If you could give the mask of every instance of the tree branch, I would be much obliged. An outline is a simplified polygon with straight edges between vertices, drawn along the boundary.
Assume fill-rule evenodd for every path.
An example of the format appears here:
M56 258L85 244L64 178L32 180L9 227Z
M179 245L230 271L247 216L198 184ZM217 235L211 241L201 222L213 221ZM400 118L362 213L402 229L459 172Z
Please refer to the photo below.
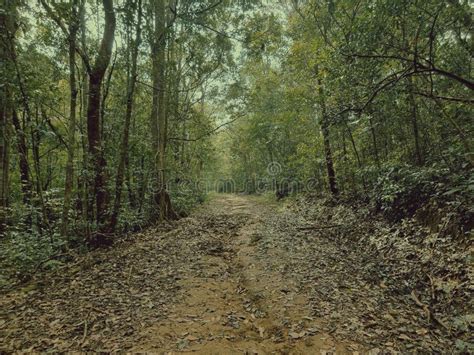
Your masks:
M448 101L459 102L471 104L474 104L474 99L462 98L451 97L435 95L430 93L418 92L414 91L413 93L417 95L423 96L428 98L445 100Z
M182 141L193 142L197 141L210 135L222 127L226 125L230 124L234 122L238 119L244 116L245 115L243 115L235 118L220 125L200 136L196 138L189 139L185 138L181 138L173 137L167 139L169 140L178 141Z
M39 0L50 18L59 26L62 31L66 36L66 40L71 43L72 39L68 30L57 14L53 10L49 5L46 0ZM87 72L90 73L91 69L90 62L88 57L84 50L75 43L74 44L75 50L79 55L82 59L86 68Z

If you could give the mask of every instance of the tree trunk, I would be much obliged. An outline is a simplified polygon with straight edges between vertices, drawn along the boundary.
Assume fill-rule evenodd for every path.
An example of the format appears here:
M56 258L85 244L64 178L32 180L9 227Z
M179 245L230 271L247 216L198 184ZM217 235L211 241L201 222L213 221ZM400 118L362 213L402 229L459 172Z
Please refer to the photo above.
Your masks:
M11 99L9 89L6 85L0 90L0 237L4 236L6 232L7 222L7 214L9 190L9 153L10 131L10 124L8 119L11 114Z
M82 222L84 226L84 236L85 240L90 240L91 234L91 220L89 213L93 205L91 198L89 195L88 182L88 178L87 173L88 169L87 136L83 133L86 131L87 123L87 116L88 86L88 65L83 59L81 69L81 80L80 121L79 125L81 132L80 136L81 138L82 164L82 173L79 178L78 185L80 192L78 197L80 202L80 209L82 218ZM79 11L81 42L82 48L86 49L86 39L85 0L81 0Z
M66 170L64 194L64 202L62 215L61 232L61 236L66 236L68 229L69 213L73 188L74 174L74 159L75 141L76 119L77 90L75 68L75 58L76 36L78 30L77 15L77 0L72 0L71 7L71 14L69 30L70 35L69 48L69 67L70 71L69 75L70 79L70 115L68 125L68 144L67 149L68 153L66 166Z
M324 146L326 165L328 178L329 188L333 196L338 196L339 192L337 185L337 182L333 163L332 152L330 142L328 121L326 116L324 112L321 123L322 136L323 135Z
M423 164L423 156L421 150L418 125L417 109L414 91L413 77L411 75L408 79L408 92L411 111L411 120L413 131L415 150L416 163L420 166Z
M29 126L32 142L32 147L34 167L36 178L37 195L42 213L42 223L38 225L40 234L41 234L43 225L49 229L49 224L44 200L42 191L39 158L39 137L38 122L36 122L34 127L31 121L32 115L28 93L24 84L22 74L17 60L15 44L13 34L8 34L9 55L16 77L17 84L19 89L26 119L26 128L21 129L17 118L13 116L14 124L20 129L25 144L22 148L26 153L26 141L25 137L26 135L25 131ZM31 184L28 185L30 192L31 190ZM29 202L29 197L24 200ZM19 124L15 124L15 120ZM25 162L27 166L27 159Z
M87 118L87 127L89 162L89 168L93 169L93 179L89 179L89 191L92 191L95 196L95 218L99 230L105 218L106 210L107 192L105 182L105 175L106 163L102 146L100 117L101 87L105 73L110 61L115 33L116 20L113 5L113 0L103 0L103 7L105 14L105 20L104 31L98 55L89 75L89 88ZM93 211L89 207L89 215Z
M108 69L107 77L102 89L103 91L103 95L101 95L100 114L100 125L102 141L105 143L107 142L107 137L106 133L109 133L105 129L106 106L108 96L110 92L111 82L113 75L115 67L117 57L117 53L116 51L113 59L109 71ZM105 150L105 147L102 148Z
M348 133L349 137L357 162L359 170L361 174L363 188L365 193L367 190L367 185L365 179L364 172L363 174L362 168L363 168L359 153L355 143L354 138L351 131L349 126L345 120L345 126Z
M2 76L5 82L0 88L0 237L4 236L6 232L7 222L7 211L9 200L9 156L10 130L10 118L14 111L12 106L11 73L13 70L12 59L10 55L10 45L13 40L15 32L15 18L16 12L15 3L11 2L9 6L3 8L4 11L0 13L0 59L2 62Z
M329 129L329 124L327 115L324 89L321 82L319 84L319 91L318 89L320 103L321 107L321 120L320 124L323 137L326 166L328 179L329 189L333 196L337 197L339 194L339 190L337 186L337 181L333 162L332 151L330 142Z
M380 169L380 162L378 149L376 137L375 128L373 122L372 114L370 113L368 114L369 120L370 128L373 146L374 156L377 167Z
M19 159L20 181L24 204L29 204L31 199L31 185L28 158L28 149L26 140L26 136L19 120L16 110L12 110L12 120L16 135L18 153Z
M153 91L153 102L151 120L154 160L156 172L156 183L154 195L154 201L159 207L159 220L170 219L176 218L176 215L172 208L170 199L166 190L165 173L166 166L165 153L167 134L165 98L166 82L165 74L166 72L166 25L165 0L156 0L153 5L154 15L154 32L151 45L152 63Z
M138 51L141 40L141 25L142 15L141 0L138 0L138 15L136 27L136 37L132 52L132 60L129 84L127 89L126 108L125 119L120 152L119 163L116 177L115 198L109 226L110 232L114 231L116 226L120 210L122 190L123 183L127 159L128 153L128 147L130 126L133 107L133 100L137 76L137 65Z
M162 38L158 45L158 72L157 82L159 90L158 95L157 120L158 132L158 158L157 167L158 177L157 184L159 204L160 220L164 220L166 217L166 207L165 166L165 145L166 133L165 129L166 125L166 113L165 100L166 80L165 76L166 70L166 33L165 7L164 0L156 0L157 6L156 8L159 13L157 17L156 16L158 29Z

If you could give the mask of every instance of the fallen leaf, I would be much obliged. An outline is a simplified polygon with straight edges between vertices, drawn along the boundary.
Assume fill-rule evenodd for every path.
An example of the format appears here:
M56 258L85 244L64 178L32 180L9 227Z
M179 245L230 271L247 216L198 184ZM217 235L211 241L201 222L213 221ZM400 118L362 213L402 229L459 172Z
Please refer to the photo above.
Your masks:
M304 331L300 332L289 332L289 336L293 339L299 339L305 336L306 334L306 332Z

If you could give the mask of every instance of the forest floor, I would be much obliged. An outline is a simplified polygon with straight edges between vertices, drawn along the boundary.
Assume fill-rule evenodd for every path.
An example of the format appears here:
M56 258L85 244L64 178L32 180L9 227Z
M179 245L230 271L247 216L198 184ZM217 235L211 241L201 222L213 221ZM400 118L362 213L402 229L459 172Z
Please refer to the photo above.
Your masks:
M6 352L22 350L37 351L119 351L169 353L232 354L265 354L376 353L389 351L426 350L448 350L453 343L446 339L444 324L433 328L426 309L416 293L393 292L389 281L372 280L374 273L365 250L357 250L330 238L318 237L316 230L322 231L331 224L315 226L302 215L279 204L261 198L237 195L216 195L190 216L175 223L129 236L108 249L96 250L55 272L38 275L27 285L3 295L0 304L0 350Z

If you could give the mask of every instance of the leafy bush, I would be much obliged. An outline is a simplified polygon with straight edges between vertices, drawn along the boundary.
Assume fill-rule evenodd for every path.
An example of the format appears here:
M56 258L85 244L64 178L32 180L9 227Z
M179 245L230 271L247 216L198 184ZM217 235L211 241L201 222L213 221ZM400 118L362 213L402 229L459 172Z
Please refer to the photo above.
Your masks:
M170 195L172 202L173 207L176 213L181 217L188 216L192 209L196 205L204 202L206 194L202 191L194 183L186 181L182 181L173 190Z
M57 236L51 238L45 235L41 237L35 233L12 231L8 237L1 241L0 254L0 262L1 266L0 275L0 288L6 286L14 280L27 280L38 268L51 269L63 263L58 260L54 260L53 256L58 255L61 250L65 245L65 241Z
M464 204L470 199L474 190L474 173L469 171L460 171L455 173L446 167L441 167L434 165L427 167L415 167L407 165L385 165L374 186L372 193L372 199L375 203L376 209L382 212L386 218L393 221L397 221L405 217L412 217L418 209L423 206L431 199L435 199L445 204L455 204L459 205Z

